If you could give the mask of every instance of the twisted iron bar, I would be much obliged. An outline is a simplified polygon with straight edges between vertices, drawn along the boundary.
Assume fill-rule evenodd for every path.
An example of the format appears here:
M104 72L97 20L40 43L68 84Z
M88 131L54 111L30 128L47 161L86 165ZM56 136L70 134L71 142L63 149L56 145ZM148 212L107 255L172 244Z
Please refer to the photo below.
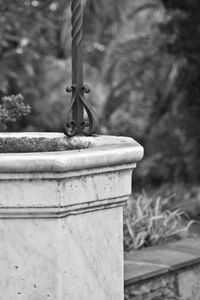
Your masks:
M72 25L72 86L65 91L72 93L71 102L67 113L66 120L64 126L64 133L69 136L80 135L80 134L91 135L96 132L96 125L97 123L95 115L91 107L87 102L84 95L85 93L89 93L90 89L83 84L83 70L82 47L82 38L83 34L82 27L82 11L81 0L71 0L71 7L72 17L71 21ZM84 110L87 115L87 122L84 118Z
M72 47L75 45L79 46L82 40L83 33L82 32L82 9L80 0L72 0L71 8L72 16L72 21L71 19L72 27Z

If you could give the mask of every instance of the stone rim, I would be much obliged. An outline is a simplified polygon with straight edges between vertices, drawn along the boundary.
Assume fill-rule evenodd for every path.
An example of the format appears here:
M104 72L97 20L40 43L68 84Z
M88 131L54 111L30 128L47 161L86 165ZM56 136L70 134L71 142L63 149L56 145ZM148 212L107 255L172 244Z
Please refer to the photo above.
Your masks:
M82 143L89 143L90 147L68 151L37 152L23 153L0 153L0 173L59 173L73 171L80 171L86 169L91 169L121 165L125 165L136 162L142 159L143 155L143 148L136 141L131 138L126 137L106 136L100 136L86 137L82 136L80 137L66 138L64 134L58 133L1 133L0 136L0 140L2 143L4 139L12 137L20 139L21 137L36 138L47 137L51 139L55 138L66 139L73 145L76 145Z

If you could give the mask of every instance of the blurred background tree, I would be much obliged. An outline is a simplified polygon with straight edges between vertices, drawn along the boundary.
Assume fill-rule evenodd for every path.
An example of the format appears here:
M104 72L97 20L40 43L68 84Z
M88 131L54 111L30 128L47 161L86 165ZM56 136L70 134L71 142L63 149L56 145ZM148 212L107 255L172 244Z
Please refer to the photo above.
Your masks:
M162 2L168 13L166 21L161 28L161 32L167 35L166 52L175 58L179 66L177 75L173 87L174 91L171 94L171 98L175 106L176 114L174 120L179 139L178 137L177 139L181 148L179 162L179 164L181 159L183 163L183 168L179 170L186 180L198 181L200 177L199 165L200 161L200 138L199 134L200 128L199 118L200 114L200 87L199 83L200 79L200 58L199 54L200 50L200 21L199 17L200 9L200 2L196 0L191 1L187 0L182 1L178 0L173 1L167 0L163 0ZM170 102L166 106L165 111L169 111L170 107Z
M200 161L199 152L200 145L198 116L200 112L200 88L198 84L200 73L199 69L200 61L199 55L200 43L200 23L199 19L200 5L197 0L83 0L84 10L84 41L85 63L85 82L93 89L88 99L100 117L100 133L130 136L136 139L144 145L146 154L144 159L137 169L137 183L156 185L168 182L199 182L199 165ZM10 126L8 130L25 131L59 131L61 122L70 97L65 94L65 87L71 83L71 74L70 49L71 43L70 30L70 0L0 0L0 97L21 93L24 97L25 101L31 108L31 113L25 118Z

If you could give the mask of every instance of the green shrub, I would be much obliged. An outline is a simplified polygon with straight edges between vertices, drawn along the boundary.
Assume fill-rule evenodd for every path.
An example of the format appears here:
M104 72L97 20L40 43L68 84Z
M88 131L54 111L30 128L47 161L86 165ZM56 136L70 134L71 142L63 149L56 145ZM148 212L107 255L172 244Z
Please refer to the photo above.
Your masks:
M182 216L186 214L179 209L173 211L167 210L162 209L161 198L153 199L149 198L144 192L140 195L136 196L136 198L132 200L131 207L126 206L124 214L124 250L127 251L140 249L146 247L158 245L163 244L169 241L180 239L182 237L187 237L189 233L189 228L195 222L192 220L187 223L187 226L183 225ZM167 199L162 199L162 202L166 202Z
M25 116L30 113L30 107L24 103L24 100L22 95L18 94L19 95L15 95L7 96L3 97L0 103L0 131L4 131L8 129L8 125L17 121L20 117Z

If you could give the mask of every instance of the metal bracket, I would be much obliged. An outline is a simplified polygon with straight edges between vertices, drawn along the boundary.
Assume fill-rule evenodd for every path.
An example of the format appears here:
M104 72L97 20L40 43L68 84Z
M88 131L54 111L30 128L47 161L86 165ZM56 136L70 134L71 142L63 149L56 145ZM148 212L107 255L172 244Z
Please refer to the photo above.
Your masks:
M72 94L71 102L67 113L66 122L64 128L64 133L69 136L80 135L92 135L96 130L97 125L97 121L93 110L89 103L86 100L84 94L90 92L90 88L88 86L84 86L80 87L76 85L72 85L71 87L66 89L67 92ZM84 108L83 113L85 112L87 115L87 120L84 119L82 113L82 108Z

